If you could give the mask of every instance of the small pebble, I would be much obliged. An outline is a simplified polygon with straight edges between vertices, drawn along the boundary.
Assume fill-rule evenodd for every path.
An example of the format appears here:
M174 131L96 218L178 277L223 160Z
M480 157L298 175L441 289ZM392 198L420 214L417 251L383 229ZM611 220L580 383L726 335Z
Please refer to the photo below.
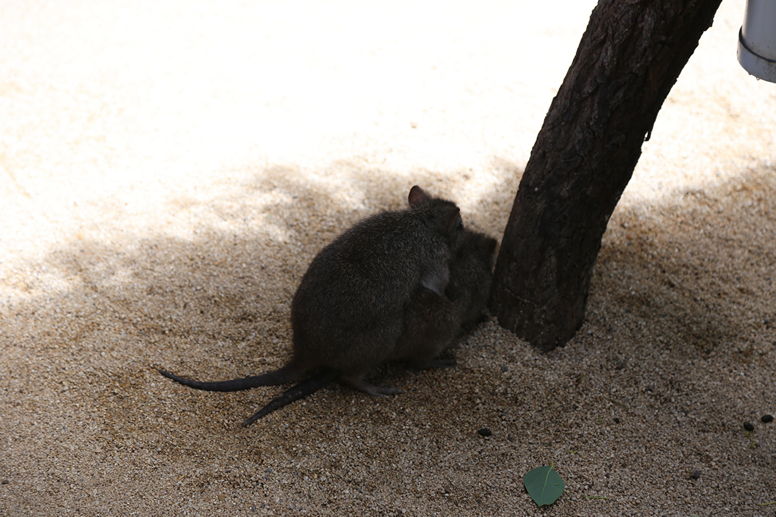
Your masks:
M700 470L693 470L689 477L694 480L695 480L699 479L701 474Z
M773 416L769 414L766 414L761 417L761 421L764 423L769 423L773 421L774 419L774 417Z
M754 430L754 426L753 424L749 422L745 422L743 425L744 429L751 432L752 431Z
M479 428L478 432L481 436L485 437L490 436L492 435L492 431L489 428L485 427L480 429Z
M2 479L4 480L0 481L0 484L5 485L9 484L11 482L7 479Z
M620 418L616 417L613 418L614 423L620 423Z

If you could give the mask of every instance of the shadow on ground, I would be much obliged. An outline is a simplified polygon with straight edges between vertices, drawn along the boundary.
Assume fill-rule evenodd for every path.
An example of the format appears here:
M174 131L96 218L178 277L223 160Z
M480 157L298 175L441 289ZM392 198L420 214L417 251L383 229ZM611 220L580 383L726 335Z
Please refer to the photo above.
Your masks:
M276 367L286 360L290 342L289 303L297 283L315 252L353 222L384 207L374 203L394 191L397 209L413 181L452 197L467 190L466 180L443 181L426 171L409 178L386 171L351 171L329 184L324 173L308 178L292 167L260 170L229 195L203 200L179 199L169 204L170 222L194 227L190 238L173 237L149 230L148 238L112 241L76 240L50 253L42 263L27 264L27 279L5 277L4 283L20 282L25 298L0 305L4 329L3 400L4 468L13 482L3 487L9 507L33 509L106 504L106 511L121 511L120 501L104 502L100 490L132 480L145 491L149 510L171 508L169 499L195 495L194 512L208 507L208 497L234 490L254 490L258 510L284 512L304 510L311 492L331 491L326 511L336 513L360 503L386 515L398 512L403 500L423 498L430 513L468 511L494 515L524 504L519 477L522 468L553 460L562 465L570 490L564 500L569 512L611 511L586 496L635 497L641 489L625 484L623 475L638 478L647 489L682 494L696 501L695 509L709 509L727 494L713 495L733 479L741 501L761 501L763 493L773 493L774 438L754 449L738 429L744 407L767 400L774 373L776 318L773 277L776 182L773 170L745 171L732 183L684 192L681 204L620 208L613 217L596 266L585 326L568 346L544 356L490 322L460 347L458 369L413 374L393 367L382 373L407 391L399 397L377 401L337 386L242 430L237 425L278 391L274 387L233 394L204 393L186 389L161 378L151 367L159 366L197 377L230 378ZM499 236L507 219L514 188L495 188L472 201L471 221L480 229ZM735 390L735 375L748 374L763 391L743 395ZM515 184L516 167L501 161L493 164L505 184ZM98 467L76 479L70 471L85 461L113 465L111 472ZM14 480L14 466L26 456L41 469ZM685 475L695 467L707 475L706 491L698 491ZM397 492L386 492L387 479L399 479ZM494 436L485 441L476 430L491 427ZM613 457L599 457L596 451L608 444ZM740 464L740 471L723 472L720 466ZM668 468L677 486L659 476ZM624 446L641 441L640 454ZM48 288L53 277L62 288Z

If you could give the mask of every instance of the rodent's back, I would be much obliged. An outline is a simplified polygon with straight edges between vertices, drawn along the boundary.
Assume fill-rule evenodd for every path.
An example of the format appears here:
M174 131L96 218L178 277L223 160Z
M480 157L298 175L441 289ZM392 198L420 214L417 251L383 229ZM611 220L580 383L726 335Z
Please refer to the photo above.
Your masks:
M339 363L346 361L348 356L373 352L379 355L377 348L394 345L402 326L403 306L419 283L423 270L431 264L446 263L449 259L449 246L444 237L429 227L414 210L379 213L364 220L345 232L319 252L303 277L292 302L292 319L295 353L315 363L330 360Z

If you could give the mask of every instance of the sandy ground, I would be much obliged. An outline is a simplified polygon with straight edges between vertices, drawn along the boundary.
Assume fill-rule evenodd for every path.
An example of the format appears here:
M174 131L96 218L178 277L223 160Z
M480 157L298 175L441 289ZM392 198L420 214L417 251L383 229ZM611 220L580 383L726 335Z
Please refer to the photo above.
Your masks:
M378 375L406 392L380 401L336 386L243 429L237 424L279 391L269 387L230 395L198 392L171 383L152 370L155 365L198 377L229 378L282 365L290 348L289 301L308 262L321 247L356 220L382 209L400 207L414 182L459 202L467 224L500 237L521 175L545 112L573 56L594 1L478 2L439 5L411 2L148 2L4 1L0 13L0 481L0 515L581 515L773 516L776 511L776 424L761 424L760 415L776 412L776 86L749 78L734 59L743 3L727 1L666 102L631 183L609 225L594 274L586 324L568 346L544 356L490 320L458 348L458 368L418 373L392 366ZM542 464L554 464L568 485L555 506L538 511L522 488L522 475Z

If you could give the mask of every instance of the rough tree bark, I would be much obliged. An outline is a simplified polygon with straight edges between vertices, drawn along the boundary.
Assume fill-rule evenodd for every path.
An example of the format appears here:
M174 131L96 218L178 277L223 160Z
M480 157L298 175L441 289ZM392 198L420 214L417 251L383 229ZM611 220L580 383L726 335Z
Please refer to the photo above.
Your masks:
M551 105L524 172L505 232L496 265L491 307L501 324L545 351L566 343L582 324L592 270L608 220L632 174L641 152L642 143L648 138L662 103L697 45L701 35L710 26L721 0L600 0L592 14L573 61L558 93Z

